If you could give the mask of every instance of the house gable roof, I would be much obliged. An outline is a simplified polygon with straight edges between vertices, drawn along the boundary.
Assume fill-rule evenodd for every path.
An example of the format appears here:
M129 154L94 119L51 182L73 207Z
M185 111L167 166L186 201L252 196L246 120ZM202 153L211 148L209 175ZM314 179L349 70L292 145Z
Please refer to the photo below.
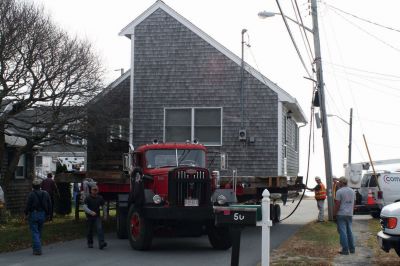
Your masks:
M239 57L207 34L178 13L162 1L158 0L151 6L135 19L120 31L119 35L128 37L129 38L134 35L135 27L157 10L161 9L174 18L211 45L241 67L241 58ZM277 93L279 101L286 105L290 104L294 108L293 112L297 113L296 118L298 122L307 123L307 120L301 108L296 99L266 77L245 62L245 70L276 93Z

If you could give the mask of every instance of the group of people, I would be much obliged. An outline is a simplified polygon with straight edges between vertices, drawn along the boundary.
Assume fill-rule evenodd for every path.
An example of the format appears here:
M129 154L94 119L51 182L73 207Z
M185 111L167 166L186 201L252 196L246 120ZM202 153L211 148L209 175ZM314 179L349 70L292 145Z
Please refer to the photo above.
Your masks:
M53 218L54 203L55 195L59 193L55 182L52 177L52 174L48 174L47 179L43 180L35 178L32 183L32 190L29 194L24 212L25 216L28 221L32 237L32 243L33 255L42 255L42 250L41 242L43 225L47 221L51 221ZM100 209L105 203L101 195L98 195L98 187L94 183L90 188L89 192L90 194L85 197L83 208L86 214L88 230L87 235L87 244L89 248L93 248L93 232L96 228L98 239L98 245L100 249L104 249L108 245L104 240L104 235L102 226L102 222L100 214Z
M352 231L352 221L354 206L355 197L355 193L353 189L347 187L347 179L344 177L334 180L336 189L334 198L335 202L333 214L337 225L337 229L339 234L340 242L342 248L339 254L344 255L348 255L355 252L355 248L354 237ZM327 197L326 188L322 182L320 177L316 177L315 180L317 184L314 188L306 188L315 192L315 198L317 202L317 206L319 211L318 218L318 222L324 222L324 202Z

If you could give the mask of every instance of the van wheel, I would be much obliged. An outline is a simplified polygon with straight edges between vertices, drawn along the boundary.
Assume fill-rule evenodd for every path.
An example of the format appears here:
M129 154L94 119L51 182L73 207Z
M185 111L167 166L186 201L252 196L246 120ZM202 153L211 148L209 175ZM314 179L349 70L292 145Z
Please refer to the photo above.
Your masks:
M152 241L153 235L153 227L151 221L143 217L143 213L132 205L129 210L128 215L128 226L127 224L128 236L131 247L136 250L146 250L150 249Z
M231 232L229 228L230 227L217 227L214 225L208 225L207 228L207 232L210 244L211 244L214 249L222 250L226 250L230 248L232 245L232 239Z
M369 214L374 218L376 219L380 218L380 211L373 211Z

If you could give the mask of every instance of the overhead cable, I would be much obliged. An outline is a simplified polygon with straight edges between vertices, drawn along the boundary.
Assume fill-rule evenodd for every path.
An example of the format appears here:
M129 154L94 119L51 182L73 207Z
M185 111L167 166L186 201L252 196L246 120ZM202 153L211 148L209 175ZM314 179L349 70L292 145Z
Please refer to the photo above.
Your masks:
M303 58L295 41L289 26L287 22L286 18L280 5L279 0L276 0L276 2L280 11L281 16L283 19L285 25L290 37L295 48L299 58L304 68L307 73L309 78L312 78L312 76L307 68Z
M351 13L347 12L343 10L333 6L325 2L323 2L325 5L329 7L345 14L353 17L363 21L374 25L377 26L390 30L398 32L400 32L400 30L395 28L383 25L372 21L367 19L365 19Z
M363 32L373 38L385 45L393 49L398 52L400 52L400 49L385 41L373 34L364 29L360 26L356 24L351 21L335 10L331 10L335 13L349 23Z
M310 42L308 38L308 36L305 27L301 27L300 25L299 26L302 30L304 33L305 38L307 42L308 48L310 52L312 58L314 57ZM294 1L295 6L300 20L301 21L298 23L302 25L304 25L303 19L302 19L300 10L298 5L297 0L293 0L292 1L292 5ZM295 12L296 14L296 11Z

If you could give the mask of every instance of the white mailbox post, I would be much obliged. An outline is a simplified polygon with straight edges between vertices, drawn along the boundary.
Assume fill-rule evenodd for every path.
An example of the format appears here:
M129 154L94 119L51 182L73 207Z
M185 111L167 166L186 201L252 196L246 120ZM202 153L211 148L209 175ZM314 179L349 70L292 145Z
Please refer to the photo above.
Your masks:
M272 226L272 222L270 219L270 195L269 190L265 189L262 194L263 197L261 206L262 210L262 220L259 222L257 222L257 226L262 226L262 241L261 250L262 248L261 266L269 266L270 262L270 227Z

